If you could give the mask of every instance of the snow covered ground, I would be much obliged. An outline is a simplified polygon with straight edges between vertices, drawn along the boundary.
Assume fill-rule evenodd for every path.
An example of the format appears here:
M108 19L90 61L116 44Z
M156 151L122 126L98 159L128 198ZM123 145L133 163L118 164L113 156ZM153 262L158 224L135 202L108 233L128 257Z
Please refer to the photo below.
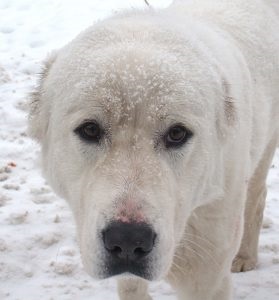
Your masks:
M70 40L83 29L116 10L131 7L144 7L143 0L22 0L0 0L0 299L15 300L76 300L113 300L117 299L114 280L95 282L85 274L81 265L78 248L76 244L74 223L70 212L64 201L56 197L41 176L37 159L39 148L26 135L27 114L26 95L34 87L36 76L40 69L40 62L51 49L59 48ZM259 265L257 270L243 274L234 275L235 299L260 300L279 300L279 153L278 151L268 178L269 191L265 222L262 231L260 246ZM175 296L170 287L163 282L151 284L151 293L156 300L174 300ZM158 7L167 6L172 0L150 0L149 2Z

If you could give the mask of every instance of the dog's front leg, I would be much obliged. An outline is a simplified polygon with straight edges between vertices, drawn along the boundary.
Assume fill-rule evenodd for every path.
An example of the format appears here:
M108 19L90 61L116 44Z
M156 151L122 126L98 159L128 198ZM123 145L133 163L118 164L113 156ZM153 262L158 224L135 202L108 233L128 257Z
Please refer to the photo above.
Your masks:
M148 286L147 281L140 279L132 278L134 279L119 279L118 282L118 292L120 300L152 300L148 293Z
M223 278L218 286L214 286L215 283L213 279L212 282L208 282L209 284L208 286L204 286L201 288L197 286L198 282L192 282L193 285L190 289L187 285L181 286L183 285L177 286L175 287L177 291L178 299L181 300L231 300L232 298L231 273L227 275L228 276ZM216 273L216 277L220 277L217 275Z
M168 280L177 292L179 300L232 300L231 275L230 269L232 261L240 243L242 233L243 221L243 206L239 204L230 207L225 199L196 209L192 217L190 218L183 237L178 246L175 253L172 267L168 275ZM245 196L245 191L238 198ZM235 204L238 202L228 201Z
M251 270L255 268L257 263L259 235L262 223L264 209L267 192L266 180L268 173L278 142L277 136L272 139L266 148L255 172L249 182L246 204L245 215L245 221L244 234L242 240L241 246L232 266L232 272L243 272Z
M181 300L231 300L232 298L231 277L231 275L227 276L229 277L224 278L219 289L215 290L215 291L212 295L210 292L211 288L209 287L207 291L205 290L201 290L196 293L192 294L192 292L190 295L188 290L186 293L181 293L178 299Z

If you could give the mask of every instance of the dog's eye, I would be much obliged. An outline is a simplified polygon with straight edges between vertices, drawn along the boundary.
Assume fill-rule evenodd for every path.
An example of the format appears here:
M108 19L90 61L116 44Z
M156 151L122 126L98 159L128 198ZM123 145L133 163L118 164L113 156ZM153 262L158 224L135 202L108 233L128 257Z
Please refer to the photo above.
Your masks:
M99 143L100 139L102 138L103 132L101 128L97 122L95 121L90 121L80 125L80 126L75 129L75 133L82 139L88 142L97 143Z
M165 135L164 138L164 140L166 148L177 148L181 146L186 143L186 141L192 137L193 133L182 125L178 124L169 128L169 129Z

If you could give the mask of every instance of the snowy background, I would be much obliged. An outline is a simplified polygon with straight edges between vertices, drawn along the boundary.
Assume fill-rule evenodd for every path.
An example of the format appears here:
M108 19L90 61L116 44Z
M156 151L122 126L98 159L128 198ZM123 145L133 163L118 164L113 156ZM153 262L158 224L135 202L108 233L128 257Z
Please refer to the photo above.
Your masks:
M26 95L34 86L41 65L41 61L51 49L59 48L73 38L83 29L118 10L130 7L144 7L143 0L25 0L0 0L0 299L15 300L76 300L117 300L114 280L95 282L85 274L81 265L78 248L76 244L74 223L70 212L65 202L55 196L41 176L37 157L39 150L38 146L27 137L27 106ZM260 246L259 265L257 270L243 274L234 275L235 299L268 300L279 300L279 153L278 151L269 174L268 184L269 190L265 221L262 231ZM151 284L151 293L156 300L174 300L175 296L170 287L163 282ZM172 0L149 0L156 7L167 6Z

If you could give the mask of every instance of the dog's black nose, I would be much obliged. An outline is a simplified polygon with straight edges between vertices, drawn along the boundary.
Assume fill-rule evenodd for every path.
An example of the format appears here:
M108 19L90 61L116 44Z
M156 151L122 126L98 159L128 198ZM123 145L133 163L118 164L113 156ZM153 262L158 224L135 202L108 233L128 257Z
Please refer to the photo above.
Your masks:
M105 248L113 260L121 261L126 264L129 263L137 262L144 257L146 257L153 249L156 236L155 232L152 229L148 224L142 223L132 223L114 222L109 225L103 232L103 239Z

